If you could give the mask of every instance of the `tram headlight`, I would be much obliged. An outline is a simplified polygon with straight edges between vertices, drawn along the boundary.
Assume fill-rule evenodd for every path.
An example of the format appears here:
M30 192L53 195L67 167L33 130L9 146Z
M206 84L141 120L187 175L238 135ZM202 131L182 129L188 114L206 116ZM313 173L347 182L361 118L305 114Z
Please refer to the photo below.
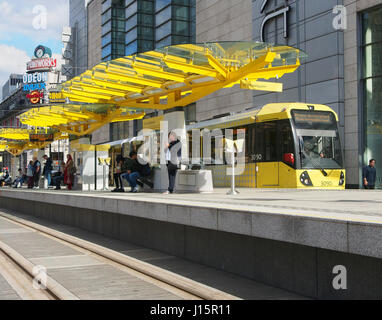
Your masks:
M341 172L339 183L339 187L340 186L344 185L345 181L345 177L343 172Z
M313 186L312 182L307 171L304 171L300 176L300 181L303 185L308 186Z

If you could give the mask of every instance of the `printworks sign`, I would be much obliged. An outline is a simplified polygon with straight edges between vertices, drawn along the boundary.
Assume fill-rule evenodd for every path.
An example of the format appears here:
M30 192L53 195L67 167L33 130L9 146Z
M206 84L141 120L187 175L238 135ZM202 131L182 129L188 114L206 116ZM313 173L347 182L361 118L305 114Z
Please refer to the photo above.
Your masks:
M52 142L54 141L54 137L53 134L30 134L30 142Z
M57 67L57 59L53 58L52 57L52 53L51 49L41 45L40 45L35 49L34 54L34 59L27 63L27 71L32 72L30 71L49 70L56 67Z

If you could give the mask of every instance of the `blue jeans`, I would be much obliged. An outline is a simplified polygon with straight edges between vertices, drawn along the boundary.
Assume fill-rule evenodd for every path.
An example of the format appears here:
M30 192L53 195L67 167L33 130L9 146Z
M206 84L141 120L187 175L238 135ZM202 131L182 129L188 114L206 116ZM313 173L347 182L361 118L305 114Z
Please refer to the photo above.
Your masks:
M140 176L139 172L134 172L129 174L127 173L123 174L122 177L122 178L126 179L129 184L130 185L132 189L137 187L137 179L141 177Z
M51 185L52 177L52 173L51 171L47 171L45 174L45 178L47 179L47 185L49 186Z

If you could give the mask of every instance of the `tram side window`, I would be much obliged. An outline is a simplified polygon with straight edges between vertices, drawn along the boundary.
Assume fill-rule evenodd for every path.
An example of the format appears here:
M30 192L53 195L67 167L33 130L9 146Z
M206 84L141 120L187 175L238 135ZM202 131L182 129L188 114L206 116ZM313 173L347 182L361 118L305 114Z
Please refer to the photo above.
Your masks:
M277 127L275 122L264 123L264 145L265 143L264 157L263 161L277 161Z
M264 124L257 124L256 127L256 137L254 142L255 144L255 151L253 155L253 161L258 162L265 161L264 150Z
M279 129L280 153L279 155L280 161L283 161L283 155L286 154L295 154L294 143L291 125L289 121L285 121L287 122L280 122L279 125Z
M279 128L280 132L281 153L281 156L286 153L294 153L294 143L293 138L291 125L290 125L289 121L286 123L282 123Z

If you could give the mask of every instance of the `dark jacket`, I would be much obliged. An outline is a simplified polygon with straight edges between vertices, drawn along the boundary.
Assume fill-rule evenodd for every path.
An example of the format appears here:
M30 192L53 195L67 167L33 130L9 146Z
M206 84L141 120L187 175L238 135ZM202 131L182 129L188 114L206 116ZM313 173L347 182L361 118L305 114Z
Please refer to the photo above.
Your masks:
M122 171L124 172L131 171L131 173L135 172L139 172L139 168L138 163L137 161L130 158L126 158L123 164Z
M47 172L51 172L53 169L52 161L51 158L47 158L44 168L43 172L44 176Z
M365 179L365 177L367 181L369 186L375 186L376 178L376 170L374 166L374 168L369 165L367 167L366 165L363 169L362 179Z

